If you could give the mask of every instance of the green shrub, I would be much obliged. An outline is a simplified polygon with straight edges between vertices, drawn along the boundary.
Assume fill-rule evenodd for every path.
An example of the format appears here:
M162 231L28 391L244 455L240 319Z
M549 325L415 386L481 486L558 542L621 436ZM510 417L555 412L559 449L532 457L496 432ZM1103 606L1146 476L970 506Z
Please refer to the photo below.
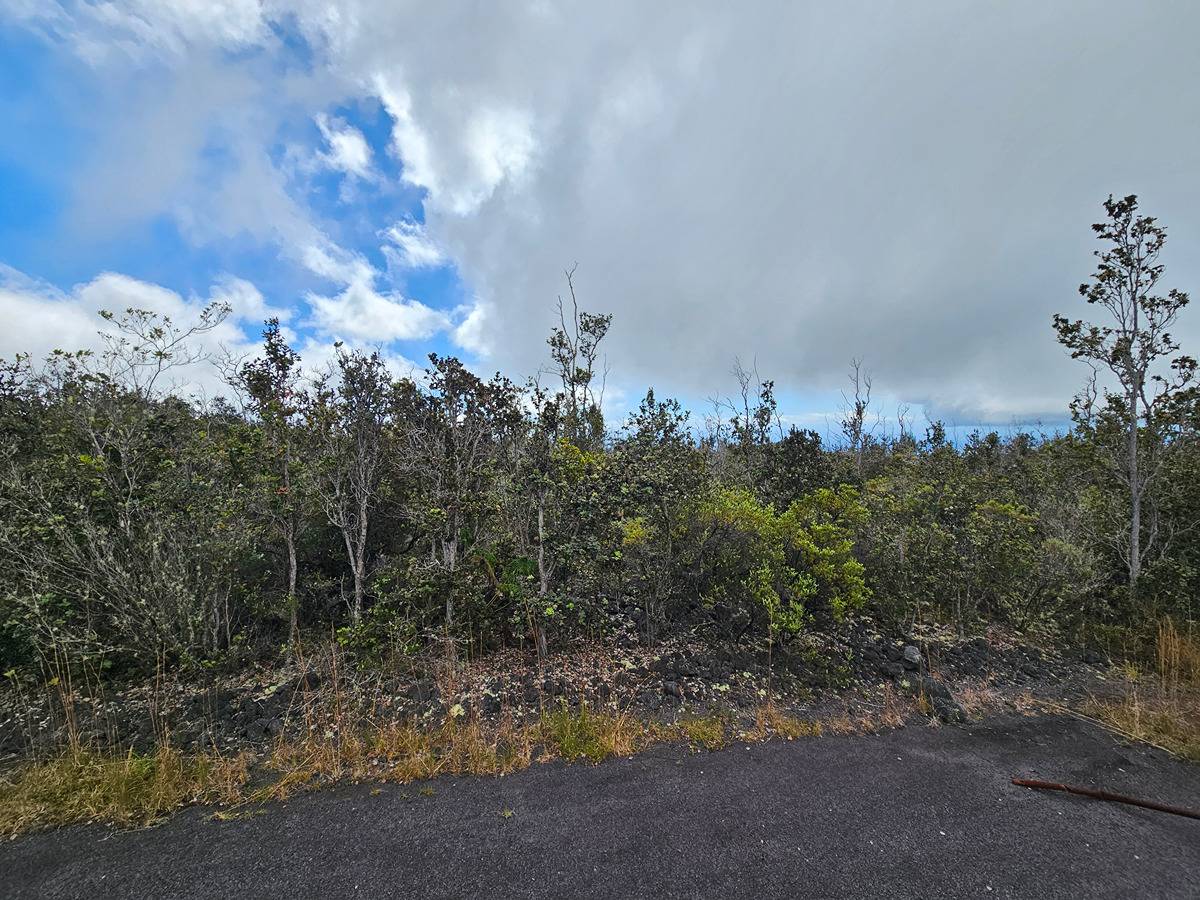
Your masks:
M695 514L703 595L708 602L746 603L765 614L769 634L793 634L803 629L816 608L839 620L847 610L861 606L867 596L863 567L853 556L852 529L866 514L854 488L845 484L837 489L821 489L790 505L782 515L743 488L719 488L697 506Z

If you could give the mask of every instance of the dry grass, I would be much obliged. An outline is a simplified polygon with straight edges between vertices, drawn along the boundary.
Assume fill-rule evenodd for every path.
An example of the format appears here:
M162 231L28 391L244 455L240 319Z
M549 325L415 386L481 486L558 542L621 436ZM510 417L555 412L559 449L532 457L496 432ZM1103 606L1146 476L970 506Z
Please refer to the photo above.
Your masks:
M184 804L197 802L223 804L239 802L248 777L249 761L247 756L229 757L214 755L187 756L165 746L148 755L107 755L84 750L65 753L56 759L33 763L13 771L0 785L0 834L14 834L34 827L94 822L131 826L150 824Z
M1155 745L1189 760L1200 762L1200 638L1191 627L1182 634L1171 619L1164 619L1158 629L1155 647L1155 679L1146 679L1136 670L1126 672L1125 696L1122 701L1093 702L1087 705L1085 711L1113 729L1131 738Z
M955 697L969 718L978 719L990 713L1004 709L1006 705L1005 696L986 679L978 681L962 685L956 690Z
M293 793L341 780L416 781L443 775L504 775L527 767L534 762L558 759L596 763L615 756L629 756L659 741L679 737L672 728L646 723L627 713L594 712L585 706L572 710L564 706L545 713L534 723L518 725L506 718L493 725L451 716L433 729L399 721L348 728L344 722L310 720L306 735L297 739L279 740L268 757L260 761L247 754L230 759L214 754L186 755L165 745L151 755L121 754L68 750L56 758L15 769L0 784L0 833L9 835L40 827L89 822L133 826L150 824L183 805L201 803L234 806L290 797ZM271 778L259 788L249 787L250 768L261 761L258 769ZM233 818L246 812L223 810L216 817Z
M407 782L445 775L504 775L527 767L535 761L555 760L599 762L612 757L632 755L662 737L658 730L627 713L594 712L584 705L575 710L563 706L545 713L535 723L518 725L507 717L490 727L475 719L449 718L433 729L405 722L391 722L348 732L312 728L302 739L279 742L267 764L278 776L275 782L255 795L254 799L279 799L302 787L313 786L342 779Z
M614 756L629 756L663 739L667 735L664 730L649 724L628 713L604 713L592 712L584 704L576 713L564 706L548 714L544 714L539 725L539 736L547 751L569 761L585 759L592 762L599 762Z
M516 722L507 716L491 724L453 713L433 727L410 722L355 720L340 701L320 710L305 703L302 735L280 738L263 759L247 753L230 759L214 753L188 756L164 744L151 755L118 754L68 749L56 758L15 769L0 784L0 833L13 834L39 827L88 822L135 826L153 823L182 806L194 803L221 805L214 818L225 819L257 814L254 805L341 780L411 782L447 775L504 775L550 759L596 763L618 756L630 756L660 742L685 741L698 750L716 750L736 737L746 741L814 737L828 733L864 733L901 725L904 715L890 694L879 711L840 715L819 720L798 719L767 703L756 710L753 725L739 733L730 714L691 715L673 724L646 722L631 714L561 706L545 711L534 721ZM250 785L252 771L259 786Z
M1175 693L1200 689L1200 638L1190 626L1186 633L1181 633L1170 618L1163 620L1158 629L1156 644L1156 665L1159 681L1164 688Z
M819 736L826 730L822 723L814 720L803 720L786 714L769 702L757 707L754 725L739 736L745 741L764 741L776 736L791 740L798 738Z
M1135 686L1131 686L1122 702L1091 703L1085 708L1086 712L1125 736L1154 745L1191 761L1200 762L1200 697L1166 697L1159 695L1143 696Z

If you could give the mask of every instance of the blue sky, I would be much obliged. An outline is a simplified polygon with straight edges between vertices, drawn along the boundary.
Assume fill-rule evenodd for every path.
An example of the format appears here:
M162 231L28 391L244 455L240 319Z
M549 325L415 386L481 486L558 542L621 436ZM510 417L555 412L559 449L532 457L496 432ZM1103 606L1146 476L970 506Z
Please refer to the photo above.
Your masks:
M1053 341L1052 313L1086 314L1074 291L1092 268L1090 228L1107 193L1134 193L1169 226L1168 286L1200 283L1200 166L1200 60L1188 40L1200 27L1195 4L1165 0L1138 4L1019 1L983 9L945 0L917 4L763 2L734 14L728 4L701 0L685 19L637 2L418 3L413 0L344 0L335 11L307 0L112 0L0 0L0 311L11 325L0 336L0 356L92 340L99 306L145 305L185 319L213 298L234 304L234 318L216 337L237 352L252 352L262 316L279 315L310 364L327 362L333 340L382 349L400 369L436 350L520 379L542 368L565 269L576 264L581 305L615 315L607 346L610 412L617 417L652 386L702 414L708 397L731 392L735 358L774 380L786 421L834 433L850 359L859 357L875 378L875 407L893 429L896 408L907 405L919 432L930 417L970 429L1037 423L1056 428L1084 374ZM1200 325L1181 320L1180 337L1195 352ZM1131 61L1119 79L1110 78L1112 59Z
M65 291L108 270L168 288L184 296L206 296L214 282L227 274L247 279L275 303L294 312L292 326L301 339L327 337L305 323L306 291L329 291L337 282L317 275L282 251L277 241L240 233L197 240L186 231L167 196L161 209L130 217L116 217L116 226L95 227L80 221L77 208L105 139L104 124L127 111L125 99L105 90L90 66L34 32L10 25L0 25L0 118L6 123L0 149L0 262ZM370 155L370 183L318 161L330 144L311 114L301 111L280 118L263 149L277 169L288 172L284 187L339 248L362 257L375 269L380 290L397 290L437 310L453 311L469 299L451 261L408 270L388 268L379 233L395 222L424 223L424 189L404 183L402 161L388 149L392 122L377 98L331 104L320 114L362 137ZM228 136L214 127L193 161L193 176L200 191L221 181L230 162ZM279 28L286 41L263 63L279 74L310 68L310 53L304 40ZM443 332L418 341L389 342L391 349L417 361L427 352L456 352ZM265 52L253 50L225 56L244 65ZM310 165L289 164L288 156L308 152ZM156 65L138 72L138 78L154 78ZM243 322L244 331L254 336L256 324Z

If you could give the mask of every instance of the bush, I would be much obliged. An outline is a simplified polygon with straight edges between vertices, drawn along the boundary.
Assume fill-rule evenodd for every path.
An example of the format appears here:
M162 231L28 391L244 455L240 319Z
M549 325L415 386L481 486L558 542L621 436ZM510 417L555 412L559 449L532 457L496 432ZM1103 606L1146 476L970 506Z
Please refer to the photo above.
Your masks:
M782 515L743 488L718 489L696 507L693 518L701 594L709 604L724 603L748 607L751 620L763 613L769 636L801 632L815 611L839 621L847 610L861 606L868 594L862 565L853 557L852 527L866 516L855 489L845 484L836 490L822 489L790 505Z

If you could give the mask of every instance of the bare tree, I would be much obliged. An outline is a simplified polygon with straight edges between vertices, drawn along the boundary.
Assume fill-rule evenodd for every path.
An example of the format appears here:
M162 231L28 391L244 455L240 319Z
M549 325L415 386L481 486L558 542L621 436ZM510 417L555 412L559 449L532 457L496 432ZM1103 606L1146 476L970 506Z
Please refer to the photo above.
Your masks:
M1079 423L1101 430L1116 428L1123 434L1110 459L1115 473L1129 494L1127 560L1130 591L1135 589L1147 553L1158 545L1155 515L1147 533L1143 519L1149 491L1158 475L1165 441L1176 419L1179 400L1187 393L1196 373L1196 360L1183 355L1169 331L1190 298L1174 288L1163 295L1156 292L1165 267L1158 261L1167 233L1152 217L1137 215L1138 203L1135 194L1116 200L1111 194L1104 205L1108 219L1091 227L1105 247L1094 252L1100 263L1090 282L1080 285L1079 292L1089 304L1101 306L1111 317L1112 325L1097 325L1056 315L1052 321L1060 342L1071 351L1072 358L1085 360L1092 367L1092 378L1071 407ZM1099 374L1103 369L1116 380L1116 391L1099 386ZM1102 409L1095 408L1101 395L1106 403Z
M574 283L575 265L565 271L570 300L569 310L560 295L557 304L559 326L554 328L548 341L552 359L562 383L566 429L573 442L582 447L597 447L604 439L602 408L606 372L600 374L600 384L596 385L599 346L610 328L612 316L591 313L579 310Z
M854 456L857 475L861 478L863 473L863 463L865 450L874 432L875 425L867 427L867 416L871 401L872 379L869 373L864 370L862 358L852 358L849 378L852 388L852 396L842 392L843 406L842 431Z

